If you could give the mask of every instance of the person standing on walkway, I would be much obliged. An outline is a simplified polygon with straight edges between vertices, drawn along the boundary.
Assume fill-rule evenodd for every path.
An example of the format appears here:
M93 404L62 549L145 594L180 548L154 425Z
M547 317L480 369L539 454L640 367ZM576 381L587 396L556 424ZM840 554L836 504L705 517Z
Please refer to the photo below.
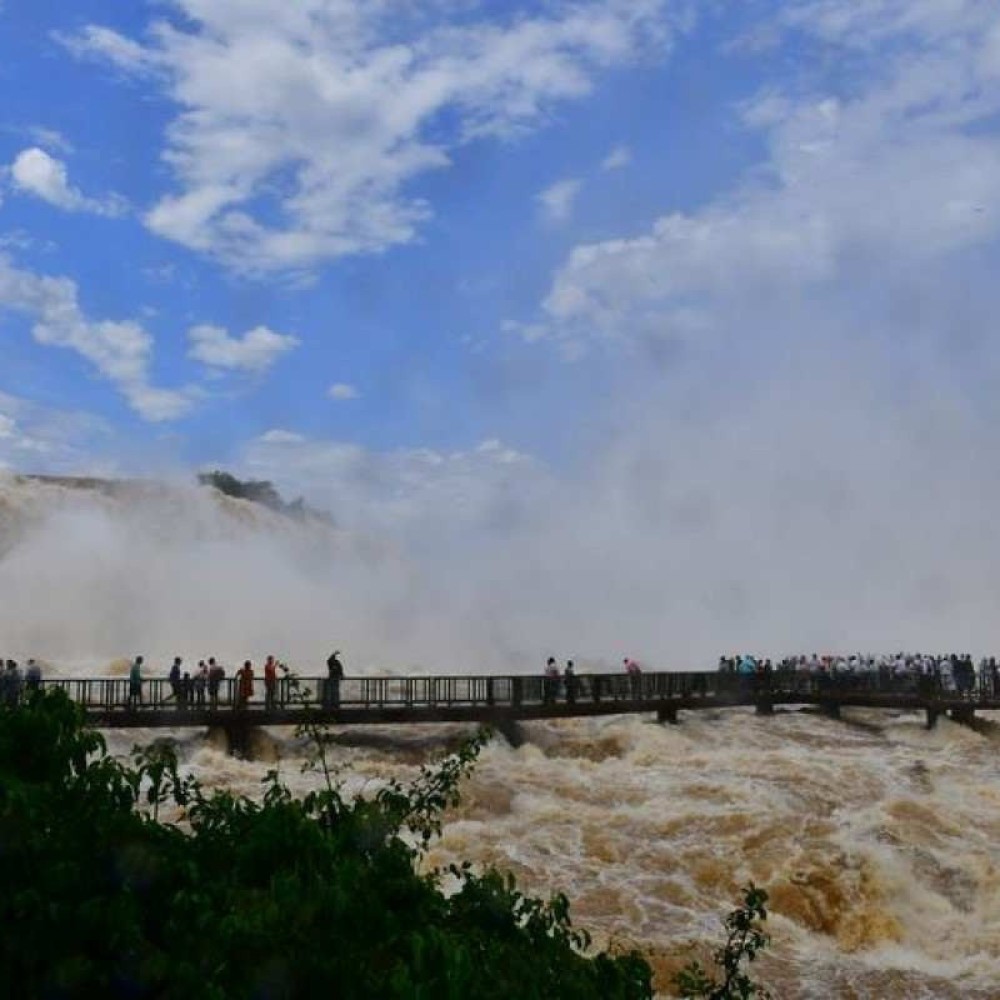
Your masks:
M222 681L225 677L225 671L223 667L217 663L214 657L210 657L208 661L208 670L207 674L209 695L210 699L210 708L215 711L218 707L219 690Z
M635 699L639 698L641 693L641 668L637 661L629 657L623 658L623 666L629 680L629 685L631 697Z
M246 660L243 666L237 673L237 705L241 708L245 707L254 694L254 677L251 660Z
M276 706L277 674L277 667L275 659L272 655L268 655L264 667L265 701L265 706L266 710L273 710Z
M175 657L169 672L168 678L172 694L175 701L175 707L180 708L183 700L181 685L181 669L182 659L179 657Z
M339 658L340 652L336 649L327 660L328 677L325 688L323 701L326 708L338 708L340 704L340 683L344 677L344 667Z
M129 708L138 708L142 703L142 672L143 658L141 655L135 657L130 669L129 678Z
M577 682L573 660L568 660L565 668L563 677L566 701L570 704L575 703L576 697L576 688Z
M189 672L185 671L180 682L180 697L181 695L180 705L188 709L193 704L194 690L194 686L193 679Z
M195 700L197 708L205 708L205 697L208 680L208 667L204 660L199 661L198 670L193 679Z

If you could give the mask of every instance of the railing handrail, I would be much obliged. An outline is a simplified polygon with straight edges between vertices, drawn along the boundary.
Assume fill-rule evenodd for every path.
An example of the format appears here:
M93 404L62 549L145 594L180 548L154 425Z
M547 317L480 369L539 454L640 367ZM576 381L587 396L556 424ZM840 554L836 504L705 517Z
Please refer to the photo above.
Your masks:
M431 711L448 718L446 710L486 713L493 710L528 711L536 716L582 714L619 708L623 711L647 711L704 705L751 705L763 703L859 703L859 699L878 705L893 697L900 704L938 705L960 703L972 708L980 704L1000 707L1000 683L986 674L961 689L945 689L937 675L888 673L876 671L829 674L815 671L786 669L748 674L726 671L585 672L550 677L543 674L352 675L337 681L321 675L278 675L270 688L261 673L254 674L254 692L246 697L238 675L231 674L214 683L199 684L194 677L178 684L163 676L144 678L137 690L129 677L52 677L41 680L42 688L62 688L92 716L138 725L154 711L168 713L179 708L195 712L247 711L258 717L279 710L286 716L299 710L319 708L332 713L340 710L374 716L380 711L404 719L407 711L425 718ZM9 690L0 685L0 702L11 703Z

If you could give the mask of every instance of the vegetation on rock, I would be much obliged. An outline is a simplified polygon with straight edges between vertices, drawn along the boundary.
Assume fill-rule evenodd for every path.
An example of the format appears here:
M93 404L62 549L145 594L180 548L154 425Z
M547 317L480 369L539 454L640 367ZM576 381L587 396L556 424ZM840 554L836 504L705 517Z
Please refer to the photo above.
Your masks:
M333 521L329 514L309 507L301 497L289 502L284 500L275 486L268 480L241 480L226 471L217 470L205 473L199 473L197 478L200 485L213 487L225 495L259 504L284 515L298 519L310 517L329 521Z

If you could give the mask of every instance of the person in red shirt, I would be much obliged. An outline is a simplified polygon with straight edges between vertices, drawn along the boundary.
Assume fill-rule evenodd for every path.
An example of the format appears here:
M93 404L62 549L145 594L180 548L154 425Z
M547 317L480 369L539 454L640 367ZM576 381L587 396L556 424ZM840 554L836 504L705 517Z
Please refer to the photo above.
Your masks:
M238 705L243 708L254 694L254 676L251 661L247 660L237 674L237 689Z
M265 708L270 711L276 707L277 677L277 665L274 657L269 655L266 660L264 668L265 698Z

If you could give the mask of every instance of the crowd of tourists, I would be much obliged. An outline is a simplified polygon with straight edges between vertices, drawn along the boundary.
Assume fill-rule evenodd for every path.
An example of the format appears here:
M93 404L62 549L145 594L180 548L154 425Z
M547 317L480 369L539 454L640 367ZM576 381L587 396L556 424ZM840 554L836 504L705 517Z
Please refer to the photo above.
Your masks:
M170 692L167 698L176 708L217 709L221 702L244 707L255 695L257 677L251 660L245 660L233 676L231 688L226 686L227 674L225 667L214 657L200 660L193 671L185 669L183 658L176 656L165 677ZM0 658L0 705L15 706L42 687L42 670L36 659L29 659L23 671L15 660ZM269 654L265 659L262 670L264 707L269 710L282 706L288 701L290 671L286 664ZM128 675L128 707L137 708L144 704L144 689L150 679L144 656L138 655L131 662ZM339 651L334 651L326 661L328 676L323 685L323 702L328 707L339 707L340 681L345 677Z
M213 657L199 661L195 673L183 669L183 658L175 657L167 675L172 698L176 708L218 708L220 689L226 677L226 669ZM145 665L144 657L140 655L133 660L129 672L129 707L139 707L143 702L143 688ZM254 688L254 678L252 664L248 659L236 674L236 695L245 701L252 697ZM268 661L274 671L273 657L269 657Z
M913 686L930 685L938 690L968 695L979 694L985 697L1000 696L1000 665L995 657L981 657L977 663L969 653L932 654L899 652L891 654L820 655L816 653L790 656L777 660L746 654L719 657L719 672L750 676L773 674L805 674L832 681L867 686L885 686L895 681L912 682Z
M793 655L775 659L743 652L718 658L718 673L748 679L801 677L814 678L821 684L883 689L900 685L973 697L1000 698L1000 664L993 655L975 661L969 653L930 654L901 652L892 654L821 655L817 653ZM254 698L258 679L263 681L264 709L283 707L288 701L290 673L286 664L268 654L258 678L251 660L245 660L227 684L227 670L214 656L199 661L193 670L185 669L183 658L175 656L166 676L170 693L166 700L178 708L217 709L221 703L242 707ZM548 704L562 698L571 703L581 696L593 695L595 678L577 675L573 659L561 668L554 657L548 657L542 676L542 700ZM24 697L42 686L42 671L35 659L29 659L23 671L15 660L0 658L0 705L17 705ZM322 703L327 707L339 707L344 667L336 650L326 659L327 677L321 684ZM139 707L144 704L144 685L149 679L143 655L134 657L128 673L128 706ZM621 665L631 684L638 689L643 671L636 659L625 657ZM165 700L156 695L156 705Z
M177 708L215 709L219 707L220 691L227 676L224 666L213 657L199 661L194 673L184 669L183 659L179 656L174 659L167 675L171 699ZM268 655L263 665L262 674L265 710L272 710L288 702L289 667L272 655ZM245 660L240 668L235 672L232 699L236 707L243 707L254 698L256 677L252 660ZM339 684L345 674L339 655L339 651L335 651L327 660L328 677L323 694L324 703L330 708L339 705ZM129 674L129 707L139 707L143 704L144 656L137 656L132 663Z

